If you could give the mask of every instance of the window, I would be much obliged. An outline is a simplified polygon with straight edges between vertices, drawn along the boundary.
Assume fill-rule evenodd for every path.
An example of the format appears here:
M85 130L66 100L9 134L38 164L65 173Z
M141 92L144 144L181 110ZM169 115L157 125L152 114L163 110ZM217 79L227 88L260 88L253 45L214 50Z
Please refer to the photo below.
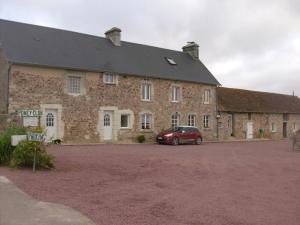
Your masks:
M284 113L286 114L283 114L283 121L288 121L289 117L288 118L288 114Z
M116 75L109 73L105 73L103 76L103 82L107 84L115 84L116 82Z
M180 115L178 113L174 113L171 118L171 125L173 129L174 129L179 126L180 120Z
M252 119L252 113L248 113L248 121L251 121Z
M298 131L298 124L297 123L293 123L293 129L294 131Z
M171 94L172 98L172 102L179 102L180 100L180 87L176 86L173 86L172 88L172 92Z
M104 126L110 126L110 121L111 123L110 119L110 115L109 114L105 114L104 117Z
M121 115L121 128L128 128L129 126L129 115Z
M54 125L54 115L52 113L48 113L46 117L46 126L49 127L53 127Z
M151 100L151 84L143 84L142 87L142 100L149 101Z
M272 123L271 126L271 130L272 132L276 132L277 130L276 124L274 123Z
M151 121L152 117L151 119L152 116L149 114L142 114L141 117L141 127L143 130L146 129L151 129Z
M188 126L195 126L196 125L195 120L196 122L196 115L188 115Z
M176 61L174 59L170 58L166 58L168 57L164 58L167 60L170 65L177 65Z
M205 90L204 93L204 104L209 104L210 102L210 90Z
M73 76L69 76L68 79L68 92L72 94L80 94L81 78L82 77Z
M210 128L210 116L208 115L204 115L203 120L203 127L206 128Z

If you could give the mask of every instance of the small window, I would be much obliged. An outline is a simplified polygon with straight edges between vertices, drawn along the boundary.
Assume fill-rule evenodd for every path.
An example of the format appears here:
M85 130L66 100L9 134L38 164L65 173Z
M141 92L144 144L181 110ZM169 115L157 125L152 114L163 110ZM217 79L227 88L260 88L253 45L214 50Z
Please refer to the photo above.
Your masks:
M171 118L171 125L173 129L179 126L180 122L180 115L178 113L174 113Z
M277 130L276 124L274 123L272 123L271 126L271 130L272 132L276 132Z
M49 127L53 127L54 125L54 115L52 113L48 113L46 117L46 126Z
M208 115L204 115L203 120L203 127L206 128L210 128L210 116Z
M172 88L172 92L171 94L172 98L172 102L179 102L180 100L180 87L176 86L173 86Z
M248 113L248 121L251 121L252 119L252 113Z
M107 84L115 84L116 82L116 75L109 73L105 73L103 76L103 82Z
M170 58L166 58L168 57L164 58L167 60L170 65L177 65L176 61L174 59Z
M68 79L68 92L72 94L80 94L81 78L82 77L73 76L69 76Z
M128 128L129 126L129 115L121 115L121 128Z
M152 129L151 128L151 121L152 117L151 114L145 114L147 113L141 115L141 129L146 130Z
M109 114L105 114L104 117L104 126L110 126L111 120L110 119L110 115Z
M284 113L286 114L283 114L283 119L284 121L288 121L289 117L288 114Z
M293 123L293 131L298 131L299 130L298 125L297 123Z
M142 87L142 100L146 101L150 101L151 99L151 84L143 84Z
M195 120L196 122L196 116L194 115L188 115L188 126L195 126L196 125Z
M209 90L205 90L204 93L204 104L209 104L210 103L210 99L211 91Z

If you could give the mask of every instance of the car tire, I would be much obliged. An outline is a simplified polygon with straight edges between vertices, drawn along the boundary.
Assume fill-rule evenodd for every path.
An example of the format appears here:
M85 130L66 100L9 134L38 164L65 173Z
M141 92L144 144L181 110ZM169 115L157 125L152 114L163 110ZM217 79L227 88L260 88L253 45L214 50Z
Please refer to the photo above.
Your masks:
M198 137L195 142L196 142L197 145L201 145L202 143L202 138L200 137Z
M173 146L178 145L179 145L179 139L176 137L174 137L172 141L172 145L175 145Z

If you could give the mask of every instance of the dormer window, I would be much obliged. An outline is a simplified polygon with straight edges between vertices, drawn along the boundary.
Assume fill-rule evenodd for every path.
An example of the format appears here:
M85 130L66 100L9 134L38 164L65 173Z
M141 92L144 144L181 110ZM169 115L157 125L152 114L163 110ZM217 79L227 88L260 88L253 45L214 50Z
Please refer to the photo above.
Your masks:
M117 80L117 76L111 73L104 73L103 78L103 82L106 84L116 84Z
M167 58L165 58L170 65L177 65L176 61L174 59L166 57Z

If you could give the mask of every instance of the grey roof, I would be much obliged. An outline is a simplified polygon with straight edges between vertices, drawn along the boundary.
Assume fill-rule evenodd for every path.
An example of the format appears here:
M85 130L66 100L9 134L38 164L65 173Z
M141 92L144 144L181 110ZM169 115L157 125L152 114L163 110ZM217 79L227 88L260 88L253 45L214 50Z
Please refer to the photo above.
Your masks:
M122 41L122 47L115 46L106 38L63 30L33 25L10 21L0 19L0 47L4 49L7 58L9 62L13 63L52 67L88 71L114 72L116 73L166 79L179 80L217 85L220 84L200 60L194 60L187 53ZM165 59L165 57L171 58L175 60L178 65L170 65Z

